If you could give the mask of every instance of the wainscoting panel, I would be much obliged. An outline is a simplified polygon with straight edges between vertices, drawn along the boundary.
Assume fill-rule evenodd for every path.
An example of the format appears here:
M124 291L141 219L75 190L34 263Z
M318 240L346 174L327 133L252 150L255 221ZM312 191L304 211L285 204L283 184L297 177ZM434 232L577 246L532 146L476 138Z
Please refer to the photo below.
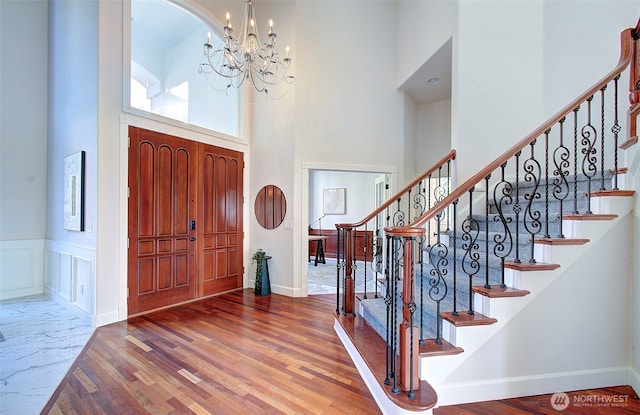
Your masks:
M96 253L94 249L48 240L45 247L46 281L45 289L50 296L75 307L84 313L88 317L93 318L95 313L95 285Z
M59 288L56 294L68 302L73 302L72 287L75 285L73 281L74 275L72 268L72 260L73 258L71 254L67 252L58 252L58 270L56 278Z
M43 272L43 254L44 240L22 240L18 241L0 241L0 300L16 298L31 295L42 294L44 285Z

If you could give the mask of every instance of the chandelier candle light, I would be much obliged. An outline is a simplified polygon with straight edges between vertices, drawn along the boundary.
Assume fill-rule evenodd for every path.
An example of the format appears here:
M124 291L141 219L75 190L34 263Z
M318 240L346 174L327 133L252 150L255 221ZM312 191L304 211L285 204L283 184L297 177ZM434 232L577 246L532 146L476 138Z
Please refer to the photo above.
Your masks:
M247 81L259 92L269 95L269 88L282 84L289 85L294 83L295 77L286 73L291 63L288 45L283 59L276 49L276 34L273 27L273 20L269 20L269 30L266 43L261 43L254 15L253 4L252 0L245 0L245 14L239 38L234 37L229 13L226 14L226 24L223 29L224 33L223 45L216 49L211 43L211 33L207 33L207 40L204 46L204 54L208 62L200 64L199 72L207 75L214 73L229 80L226 90L232 87L239 88Z

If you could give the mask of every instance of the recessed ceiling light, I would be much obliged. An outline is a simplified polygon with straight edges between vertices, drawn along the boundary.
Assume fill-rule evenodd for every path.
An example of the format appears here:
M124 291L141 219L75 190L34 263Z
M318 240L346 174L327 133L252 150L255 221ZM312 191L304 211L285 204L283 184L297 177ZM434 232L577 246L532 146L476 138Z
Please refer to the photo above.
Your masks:
M430 84L437 84L440 80L440 78L436 77L432 78L431 78L427 80L427 83Z

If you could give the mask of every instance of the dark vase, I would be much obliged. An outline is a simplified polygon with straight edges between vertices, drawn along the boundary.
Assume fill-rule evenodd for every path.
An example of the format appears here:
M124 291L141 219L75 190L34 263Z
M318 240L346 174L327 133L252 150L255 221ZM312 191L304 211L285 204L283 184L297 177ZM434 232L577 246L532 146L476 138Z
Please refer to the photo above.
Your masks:
M270 283L269 271L268 266L268 261L271 257L267 256L264 261L257 264L258 267L261 267L262 272L262 276L261 281L256 281L256 285L254 291L256 296L267 296L271 294Z

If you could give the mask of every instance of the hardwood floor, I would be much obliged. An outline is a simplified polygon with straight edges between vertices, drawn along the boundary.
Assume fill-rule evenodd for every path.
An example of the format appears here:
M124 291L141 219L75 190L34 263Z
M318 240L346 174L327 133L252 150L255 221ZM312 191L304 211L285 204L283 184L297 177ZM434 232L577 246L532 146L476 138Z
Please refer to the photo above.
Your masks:
M234 414L379 414L380 411L334 331L333 326L334 295L325 299L321 296L295 299L274 294L267 297L255 297L252 290L241 290L202 300L99 328L43 410L43 414Z
M381 413L333 329L334 294L295 299L274 294L267 297L255 297L252 290L240 290L98 328L43 410L42 414L249 414L335 414L372 415ZM621 386L588 391L568 392L569 407L561 411L552 410L551 395L546 395L442 407L434 409L434 415L617 414L640 414L640 400L631 387Z

